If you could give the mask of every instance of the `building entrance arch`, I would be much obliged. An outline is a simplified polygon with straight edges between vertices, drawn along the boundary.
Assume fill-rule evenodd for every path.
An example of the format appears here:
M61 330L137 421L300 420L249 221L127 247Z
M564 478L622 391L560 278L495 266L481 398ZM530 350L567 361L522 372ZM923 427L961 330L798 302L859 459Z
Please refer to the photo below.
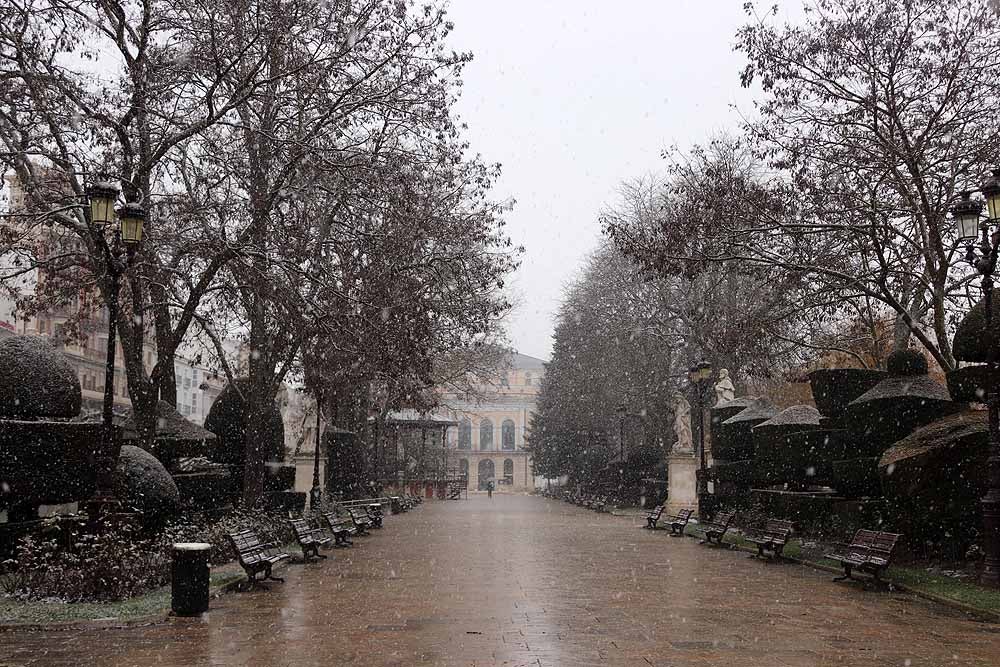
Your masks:
M495 466L493 460L487 458L479 461L478 468L478 490L486 490L489 482L495 480Z

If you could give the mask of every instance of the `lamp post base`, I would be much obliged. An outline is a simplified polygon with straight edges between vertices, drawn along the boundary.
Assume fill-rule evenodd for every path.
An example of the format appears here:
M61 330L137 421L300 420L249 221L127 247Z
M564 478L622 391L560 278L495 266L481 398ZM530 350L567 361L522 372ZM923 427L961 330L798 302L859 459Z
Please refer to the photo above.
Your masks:
M994 588L1000 588L1000 489L991 488L987 496L981 500L983 517L985 557L983 570L980 580L982 585ZM990 467L993 468L999 464L991 456Z

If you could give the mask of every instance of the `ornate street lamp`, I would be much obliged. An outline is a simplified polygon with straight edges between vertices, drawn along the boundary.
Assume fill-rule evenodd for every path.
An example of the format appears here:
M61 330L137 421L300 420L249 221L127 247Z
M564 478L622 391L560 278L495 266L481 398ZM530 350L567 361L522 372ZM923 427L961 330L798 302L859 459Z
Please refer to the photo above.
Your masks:
M698 511L699 519L703 520L707 517L708 507L707 464L704 440L704 388L712 376L713 370L710 363L703 361L689 369L688 378L695 390L695 400L698 417L698 432L699 470L697 476L698 487L697 491L698 501Z
M87 195L90 207L90 219L92 224L106 227L111 225L115 220L114 206L119 194L118 188L111 182L97 182L87 189Z
M995 231L990 235L990 227L1000 225L1000 169L992 171L992 177L979 189L986 201L987 217L982 220L983 203L970 198L970 193L963 191L961 200L951 210L959 238L967 242L966 259L982 277L982 283L985 326L983 330L989 381L986 397L989 425L989 452L987 466L987 493L981 501L983 518L985 557L982 584L1000 587L1000 390L996 385L996 375L999 371L995 337L992 326L993 275L996 271L1000 232ZM977 238L980 245L976 249Z
M117 500L113 497L111 477L114 461L109 458L109 453L114 451L114 434L113 415L116 350L116 329L119 307L120 279L130 264L135 250L141 242L146 214L142 206L136 203L127 203L116 212L119 228L115 230L111 245L104 241L106 271L110 282L107 300L109 322L105 374L105 386L102 417L102 454L98 462L97 485L94 497L88 503L88 511L93 518L103 515L110 508L117 506ZM107 182L97 182L87 189L89 219L91 225L111 229L116 218L114 206L120 191L114 184ZM125 244L125 259L120 258L121 243Z
M310 509L315 512L320 509L322 498L322 491L320 483L320 465L322 396L322 392L317 391L315 396L316 402L316 434L313 467L313 474L312 487L310 491Z

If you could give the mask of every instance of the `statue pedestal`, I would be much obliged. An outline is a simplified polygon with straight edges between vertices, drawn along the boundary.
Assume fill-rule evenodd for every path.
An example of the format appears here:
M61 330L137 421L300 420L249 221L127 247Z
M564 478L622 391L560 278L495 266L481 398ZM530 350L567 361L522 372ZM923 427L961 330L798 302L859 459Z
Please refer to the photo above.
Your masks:
M688 508L693 509L697 507L697 492L696 473L698 466L698 461L693 452L679 452L670 454L667 458L668 476L668 498L666 506L666 512L673 515L682 509Z

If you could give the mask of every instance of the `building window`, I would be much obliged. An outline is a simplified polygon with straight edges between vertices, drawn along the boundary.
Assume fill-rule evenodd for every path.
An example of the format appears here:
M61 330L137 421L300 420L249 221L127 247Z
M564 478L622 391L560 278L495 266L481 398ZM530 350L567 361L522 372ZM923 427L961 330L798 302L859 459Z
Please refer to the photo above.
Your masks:
M491 420L487 419L483 419L480 424L479 431L479 449L483 451L488 451L493 449L494 437L494 428Z
M459 462L459 473L463 476L468 477L469 473L469 459L461 459Z
M502 448L505 450L515 450L515 425L513 421L507 418L502 425Z
M471 449L471 442L472 428L470 419L465 418L460 423L458 429L458 449Z
M531 386L532 384L532 378L531 373L525 373L525 380L524 384L527 386Z
M504 477L508 484L512 484L514 472L514 463L512 459L505 459L503 463L503 473Z

